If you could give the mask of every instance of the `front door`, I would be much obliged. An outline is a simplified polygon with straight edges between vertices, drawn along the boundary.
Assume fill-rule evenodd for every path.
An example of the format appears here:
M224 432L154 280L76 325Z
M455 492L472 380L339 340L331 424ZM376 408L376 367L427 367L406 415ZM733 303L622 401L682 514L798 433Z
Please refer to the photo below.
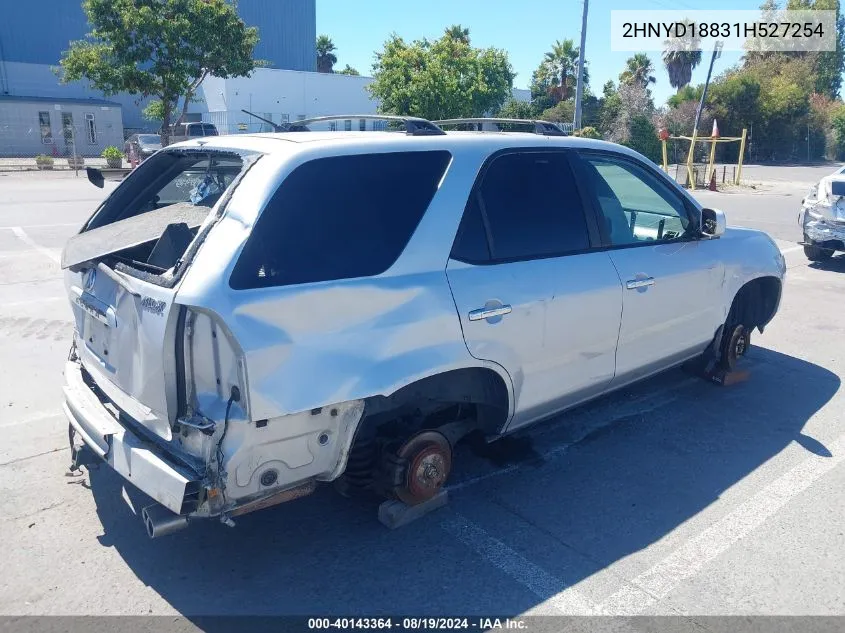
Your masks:
M458 310L468 351L477 358L498 363L511 375L515 397L512 430L602 392L612 382L623 295L618 276L607 252L590 251L598 236L594 220L591 231L566 152L522 150L499 155L484 168L467 206L446 272Z
M662 174L638 160L617 153L597 152L582 152L580 165L599 213L601 228L611 258L619 274L623 287L623 315L616 361L615 385L633 381L696 355L705 349L724 320L720 289L724 281L725 267L716 255L713 242L698 239L696 211Z

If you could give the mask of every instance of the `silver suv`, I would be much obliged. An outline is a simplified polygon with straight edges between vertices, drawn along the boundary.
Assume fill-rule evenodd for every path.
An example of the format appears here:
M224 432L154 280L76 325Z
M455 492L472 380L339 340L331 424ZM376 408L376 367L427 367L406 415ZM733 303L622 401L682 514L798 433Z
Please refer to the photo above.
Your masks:
M763 329L778 310L786 264L774 242L763 232L725 227L724 215L701 206L650 161L620 145L576 138L527 133L444 132L431 122L407 119L404 133L310 131L213 137L166 147L143 163L121 183L65 247L62 265L75 316L74 342L66 369L65 404L76 466L95 455L156 501L142 513L151 537L183 528L192 518L217 517L228 524L239 515L308 494L321 482L333 482L345 492L369 491L413 505L434 497L449 477L455 443L470 435L491 441L682 362L699 357L728 369L747 345L751 329Z

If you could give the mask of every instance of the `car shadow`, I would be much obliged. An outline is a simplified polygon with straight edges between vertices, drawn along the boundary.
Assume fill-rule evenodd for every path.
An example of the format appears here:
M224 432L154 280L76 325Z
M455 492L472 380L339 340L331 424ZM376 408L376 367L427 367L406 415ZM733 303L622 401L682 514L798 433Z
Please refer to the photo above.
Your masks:
M105 466L90 471L91 486L103 531L102 546L115 548L140 581L152 588L181 614L199 623L204 615L252 615L521 614L545 598L514 581L443 526L460 514L555 578L575 583L658 541L716 501L727 490L795 441L814 455L831 455L823 443L802 430L808 420L832 398L840 386L839 377L818 365L767 349L754 347L743 361L751 377L741 384L721 388L676 369L534 428L527 438L535 447L527 452L521 439L511 464L499 453L495 465L458 446L455 490L447 507L393 532L376 522L376 504L344 499L325 486L307 498L239 518L232 530L216 522L198 522L186 530L151 542L141 522L120 497L124 482ZM128 491L138 512L143 501L137 491ZM565 587L549 587L549 597Z
M809 264L809 268L826 271L841 272L845 272L845 254L837 255L823 262L813 262Z

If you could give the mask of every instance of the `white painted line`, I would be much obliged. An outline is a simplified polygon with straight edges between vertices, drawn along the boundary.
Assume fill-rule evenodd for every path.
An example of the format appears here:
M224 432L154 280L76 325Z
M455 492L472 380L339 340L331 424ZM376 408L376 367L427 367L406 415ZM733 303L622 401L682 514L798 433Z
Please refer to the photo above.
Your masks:
M18 226L19 227L12 227L11 229L15 236L26 244L46 257L59 264L61 260L60 256L51 250L44 247L38 244L27 235L23 228Z
M0 302L0 311L6 308L10 308L22 306L29 306L37 303L41 303L59 301L68 301L68 296L58 296L56 297L36 297L26 301L11 302L5 303Z
M651 568L630 581L630 585L625 587L608 598L600 607L601 613L617 615L630 615L641 613L674 590L684 581L694 577L708 564L756 529L819 479L839 465L845 458L845 434L826 447L833 453L831 457L810 456L774 481L715 523L684 544Z
M558 614L585 615L597 613L596 604L563 581L533 563L500 541L492 537L480 527L459 514L441 521L441 528L456 538L508 576L527 588Z
M785 254L803 249L803 246L799 245L797 246L796 246L784 249L781 249L781 254Z
M6 422L0 422L0 428L6 428L28 424L32 424L58 417L64 416L63 410L59 409L54 411L43 411L38 413L32 414L28 417L21 419L13 420Z
M68 226L81 227L84 221L68 223L42 224L31 225L11 226L0 226L0 230L13 230L17 228L29 229L38 228L43 228L66 227Z

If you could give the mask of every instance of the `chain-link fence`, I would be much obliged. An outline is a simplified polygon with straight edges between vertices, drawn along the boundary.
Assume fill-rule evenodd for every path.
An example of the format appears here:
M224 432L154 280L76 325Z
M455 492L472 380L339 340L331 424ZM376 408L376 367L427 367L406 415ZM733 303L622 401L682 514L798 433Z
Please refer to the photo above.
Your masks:
M0 101L0 170L50 170L77 169L87 166L107 167L108 161L102 154L107 148L114 147L122 154L125 150L125 139L120 108L82 104L60 104L18 101ZM116 155L112 160L112 166L124 165L124 157Z

